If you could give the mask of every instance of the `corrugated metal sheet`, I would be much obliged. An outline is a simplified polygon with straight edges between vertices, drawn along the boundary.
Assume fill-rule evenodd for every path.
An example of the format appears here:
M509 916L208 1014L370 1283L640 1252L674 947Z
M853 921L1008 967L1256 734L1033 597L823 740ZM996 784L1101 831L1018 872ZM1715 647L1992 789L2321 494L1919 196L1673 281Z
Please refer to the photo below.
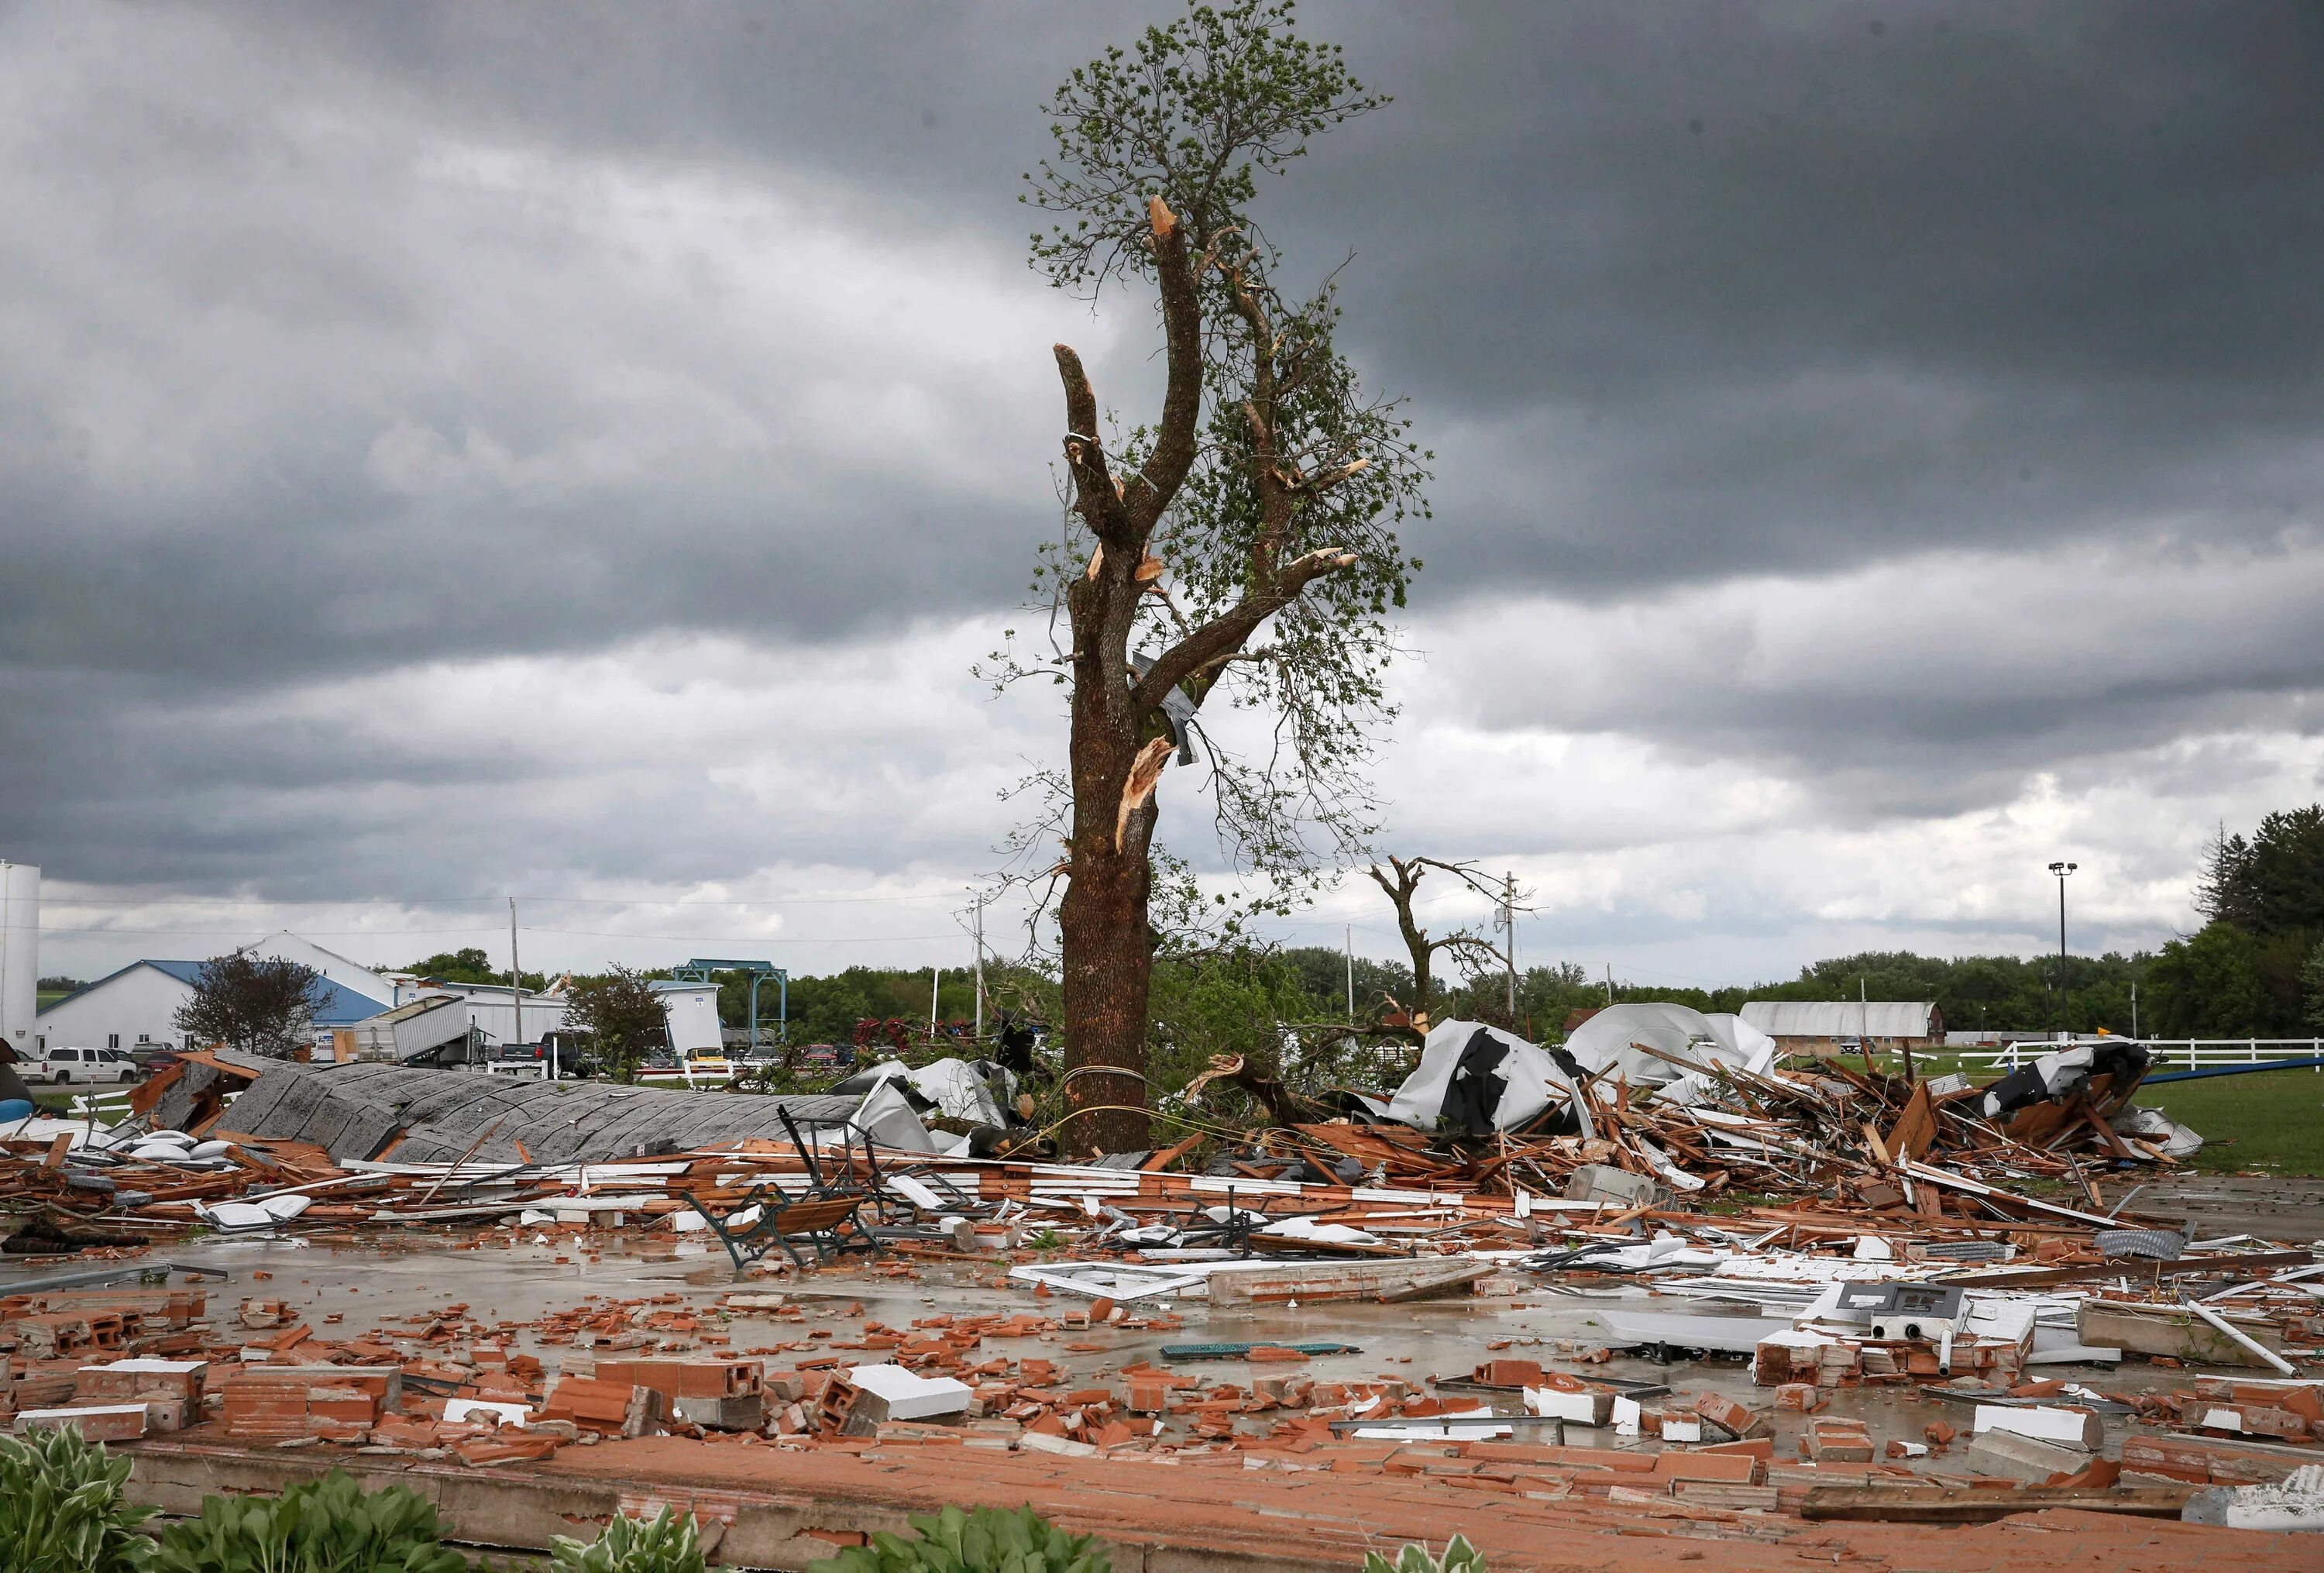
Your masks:
M674 1151L718 1146L754 1138L786 1140L779 1111L786 1106L799 1124L832 1126L850 1120L862 1101L855 1096L816 1095L779 1097L659 1089L607 1083L517 1081L480 1071L423 1069L374 1061L323 1066L218 1056L263 1070L258 1080L229 1106L216 1127L221 1132L318 1143L337 1161L369 1160L388 1152L399 1161L519 1161L519 1143L535 1162L611 1160L659 1148Z
M1739 1013L1744 1022L1775 1038L1922 1038L1931 1036L1937 1009L1933 1002L1753 1001L1744 1004Z

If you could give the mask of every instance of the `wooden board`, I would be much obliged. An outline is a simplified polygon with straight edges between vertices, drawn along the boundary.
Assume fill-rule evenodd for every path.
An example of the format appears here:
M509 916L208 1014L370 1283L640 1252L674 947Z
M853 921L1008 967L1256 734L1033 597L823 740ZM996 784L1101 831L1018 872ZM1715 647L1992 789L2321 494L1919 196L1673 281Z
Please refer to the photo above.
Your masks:
M1936 1134L1936 1120L1926 1081L1915 1083L1914 1091L1886 1138L1885 1145L1888 1154L1914 1161L1925 1158Z
M2134 1516L2177 1520L2195 1488L2191 1486L2096 1488L2063 1486L2024 1486L2012 1489L1966 1487L1819 1486L1809 1489L1801 1509L1802 1517L1811 1521L1834 1520L1941 1523L1977 1523L1992 1522L2016 1513L2061 1508Z

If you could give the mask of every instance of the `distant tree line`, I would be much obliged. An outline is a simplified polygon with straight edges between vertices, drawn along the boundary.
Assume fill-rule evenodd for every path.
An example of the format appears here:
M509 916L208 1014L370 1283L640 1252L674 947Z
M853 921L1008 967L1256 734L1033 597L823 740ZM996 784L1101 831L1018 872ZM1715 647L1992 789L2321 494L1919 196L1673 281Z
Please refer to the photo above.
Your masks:
M2160 984L2187 1004L2183 1015L2171 1018L2173 1036L2252 1032L2263 1036L2324 1032L2324 803L2267 815L2252 836L2221 834L2214 843L2199 883L2196 903L2207 923L2195 935L2166 946L2155 964ZM2225 1024L2238 1021L2251 1023L2246 1029Z
M1746 1000L1935 1000L1950 1029L2140 1032L2150 1037L2290 1037L2324 1032L2324 804L2267 815L2250 836L2221 834L2206 856L2197 894L2203 927L2153 951L2068 957L1929 957L1904 951L1868 951L1812 962L1792 979L1711 989L1592 975L1570 961L1530 966L1518 976L1512 1022L1504 975L1487 967L1459 979L1436 979L1423 1003L1407 963L1356 958L1351 1021L1349 958L1331 947L1272 947L1248 939L1157 956L1149 1009L1149 1076L1157 1094L1179 1087L1218 1055L1241 1055L1267 1067L1318 1072L1348 1044L1410 1042L1396 1025L1406 1011L1426 1007L1436 1020L1475 1019L1508 1026L1538 1041L1560 1041L1575 1015L1614 1001L1670 1001L1709 1012L1736 1012ZM860 967L788 982L790 1041L847 1043L860 1021L928 1022L932 969ZM991 960L986 969L988 1029L1004 1008L1054 1026L1060 1019L1057 980L1041 971ZM504 983L480 948L434 956L406 969L448 981ZM974 1014L974 979L965 967L945 969L936 1004L939 1021L964 1021ZM721 1022L737 1028L747 1022L748 978L737 973L719 975ZM776 1021L776 989L761 985L761 1026ZM576 977L576 991L603 980Z

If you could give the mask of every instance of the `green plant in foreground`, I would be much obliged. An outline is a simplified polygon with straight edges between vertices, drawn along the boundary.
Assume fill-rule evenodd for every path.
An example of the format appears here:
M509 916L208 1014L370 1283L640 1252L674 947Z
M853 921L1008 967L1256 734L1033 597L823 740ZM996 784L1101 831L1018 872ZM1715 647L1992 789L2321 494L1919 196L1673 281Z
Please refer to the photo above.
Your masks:
M1110 1558L1092 1536L1074 1536L1047 1522L1027 1506L1008 1510L982 1507L969 1511L948 1505L939 1514L915 1516L908 1522L920 1537L911 1541L886 1531L874 1534L868 1547L845 1549L835 1559L810 1564L811 1573L1111 1573Z
M467 1573L466 1559L439 1543L443 1530L433 1506L413 1490L400 1485L366 1494L354 1478L338 1469L320 1479L296 1484L278 1497L205 1497L199 1517L171 1527L162 1537L153 1573Z
M651 1521L618 1514L596 1541L586 1544L563 1536L553 1540L551 1568L554 1573L705 1573L706 1564L700 1547L696 1522L691 1513L678 1514L666 1504Z
M147 1566L153 1544L139 1529L153 1510L127 1504L122 1489L132 1468L128 1457L111 1458L104 1446L85 1441L76 1427L36 1431L23 1439L0 1439L0 1568L8 1573L132 1573Z
M1374 1550L1367 1554L1363 1573L1485 1573L1485 1564L1480 1553L1462 1536L1456 1534L1448 1543L1441 1559L1431 1555L1425 1544L1406 1544L1393 1562Z

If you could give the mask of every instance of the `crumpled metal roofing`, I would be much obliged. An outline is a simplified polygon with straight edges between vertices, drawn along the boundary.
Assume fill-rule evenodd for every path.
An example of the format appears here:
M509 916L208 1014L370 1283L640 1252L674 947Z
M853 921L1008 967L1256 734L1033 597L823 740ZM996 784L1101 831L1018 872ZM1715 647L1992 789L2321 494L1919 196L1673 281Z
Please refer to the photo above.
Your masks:
M863 1101L853 1096L771 1096L625 1086L602 1082L518 1080L476 1070L422 1069L368 1060L327 1066L270 1060L244 1060L262 1074L233 1101L217 1123L214 1133L316 1143L338 1162L383 1158L410 1162L497 1161L549 1163L604 1161L723 1146L752 1139L786 1140L780 1110L804 1127L843 1125Z

